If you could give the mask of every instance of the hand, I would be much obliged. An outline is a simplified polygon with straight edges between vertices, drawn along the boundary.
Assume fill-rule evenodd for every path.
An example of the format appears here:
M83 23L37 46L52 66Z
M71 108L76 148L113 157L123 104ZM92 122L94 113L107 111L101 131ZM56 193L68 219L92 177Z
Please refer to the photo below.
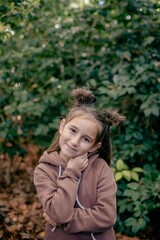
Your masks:
M53 226L57 226L56 222L53 221L55 220L53 220L45 213L43 213L43 216L46 222L47 222Z
M83 171L88 165L88 155L87 153L85 154L80 156L74 157L76 158L71 158L68 162L67 167L69 168L76 169L80 169L78 170Z

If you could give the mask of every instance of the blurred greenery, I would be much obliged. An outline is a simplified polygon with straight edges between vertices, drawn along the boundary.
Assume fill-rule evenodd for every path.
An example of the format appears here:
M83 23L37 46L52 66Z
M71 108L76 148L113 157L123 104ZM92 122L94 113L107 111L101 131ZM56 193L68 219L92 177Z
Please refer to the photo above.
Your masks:
M123 177L117 177L119 190L117 195L118 209L118 219L115 230L133 235L146 228L150 220L149 213L154 209L159 208L157 201L160 197L160 179L158 174L160 153L160 54L160 1L154 0L110 0L79 0L74 1L54 0L40 0L12 1L1 1L0 8L0 108L0 152L10 155L11 161L17 152L23 157L25 152L22 146L30 142L38 145L44 149L49 145L59 124L59 119L65 116L68 103L68 95L72 89L78 86L83 86L92 89L99 99L98 105L100 109L109 108L117 109L127 117L126 125L112 131L115 168L115 174L121 175L121 170L123 171ZM117 169L116 162L121 158L127 169L122 169ZM155 169L156 177L148 180L149 169ZM140 204L147 206L145 212L139 209ZM147 169L141 172L132 171L134 168ZM136 186L136 191L140 194L135 196L134 186ZM144 191L145 187L149 188L148 192ZM129 177L131 170L134 174ZM154 193L151 186L155 188ZM133 183L137 185L128 185Z

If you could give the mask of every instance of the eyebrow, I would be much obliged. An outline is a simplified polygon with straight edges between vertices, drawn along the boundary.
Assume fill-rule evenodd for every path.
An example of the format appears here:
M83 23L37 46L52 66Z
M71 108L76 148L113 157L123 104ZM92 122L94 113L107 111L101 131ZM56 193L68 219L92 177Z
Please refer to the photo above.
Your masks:
M88 138L92 141L94 140L90 137L91 136L86 135L83 135ZM78 128L74 125L69 126L72 127L76 129L77 130L79 130L79 128Z

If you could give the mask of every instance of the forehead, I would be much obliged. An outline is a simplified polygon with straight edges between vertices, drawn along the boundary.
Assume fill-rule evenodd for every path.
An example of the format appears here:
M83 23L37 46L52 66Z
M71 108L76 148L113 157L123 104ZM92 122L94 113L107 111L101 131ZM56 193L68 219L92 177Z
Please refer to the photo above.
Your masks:
M96 137L99 131L99 127L97 121L94 119L89 118L85 117L86 118L82 117L78 117L74 118L67 123L65 124L69 126L73 126L75 127L81 132L84 134L89 135L93 137Z

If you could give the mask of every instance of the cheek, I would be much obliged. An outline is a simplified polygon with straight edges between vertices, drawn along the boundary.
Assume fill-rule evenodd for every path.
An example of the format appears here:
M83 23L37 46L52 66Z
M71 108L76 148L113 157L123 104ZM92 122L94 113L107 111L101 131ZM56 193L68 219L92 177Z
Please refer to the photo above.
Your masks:
M59 145L61 148L63 140L61 136L60 136L59 141Z
M84 144L82 147L82 150L85 152L89 152L89 151L92 147L89 145Z
M64 142L67 138L68 140L69 135L67 131L65 130L63 130L60 136L60 137L59 141L62 142Z

